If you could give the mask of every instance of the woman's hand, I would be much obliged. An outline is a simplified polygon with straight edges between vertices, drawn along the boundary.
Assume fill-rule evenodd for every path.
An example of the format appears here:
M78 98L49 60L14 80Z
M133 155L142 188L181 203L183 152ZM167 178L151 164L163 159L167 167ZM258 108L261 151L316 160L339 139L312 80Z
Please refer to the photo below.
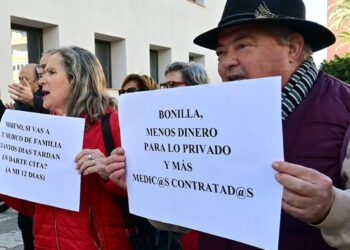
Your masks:
M107 165L106 168L107 172L109 175L109 177L115 184L124 189L126 189L126 182L125 178L126 170L126 160L125 153L124 149L120 147L121 148L117 148L112 151L110 156L106 158Z
M85 176L94 173L98 173L103 180L108 180L109 176L106 170L106 158L103 154L99 149L84 149L76 156L75 160L79 173Z

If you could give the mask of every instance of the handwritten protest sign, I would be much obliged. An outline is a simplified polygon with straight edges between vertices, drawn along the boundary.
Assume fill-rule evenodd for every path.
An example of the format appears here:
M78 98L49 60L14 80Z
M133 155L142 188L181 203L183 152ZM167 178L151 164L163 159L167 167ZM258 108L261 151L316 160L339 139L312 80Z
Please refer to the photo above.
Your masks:
M40 114L35 113L11 110L7 110L1 119L0 130L0 193L27 200L71 210L78 211L80 200L80 176L75 168L74 157L82 150L82 146L84 126L84 119Z
M122 144L126 151L127 163L127 182L130 208L131 212L151 219L182 226L239 241L265 249L278 249L282 188L273 177L275 173L271 166L274 160L283 160L283 147L281 119L281 77L260 79L239 81L232 83L218 84L142 92L124 95L120 99L119 107Z

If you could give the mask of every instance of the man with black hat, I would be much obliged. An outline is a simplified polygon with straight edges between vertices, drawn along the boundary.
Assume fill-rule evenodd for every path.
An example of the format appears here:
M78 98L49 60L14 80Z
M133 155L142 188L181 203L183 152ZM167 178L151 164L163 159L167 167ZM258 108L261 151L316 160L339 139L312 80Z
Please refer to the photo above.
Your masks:
M272 167L277 171L276 180L284 186L280 233L279 250L290 250L350 249L350 191L345 189L350 186L350 159L345 157L350 134L350 87L339 80L323 72L319 72L312 59L311 54L334 43L335 38L331 31L321 25L305 20L305 6L301 0L228 0L224 9L223 15L217 27L200 35L194 39L194 43L209 49L216 50L218 57L218 71L223 81L231 81L243 79L273 76L282 76L282 110L285 162L273 162ZM199 249L257 249L236 242L203 233L200 238Z

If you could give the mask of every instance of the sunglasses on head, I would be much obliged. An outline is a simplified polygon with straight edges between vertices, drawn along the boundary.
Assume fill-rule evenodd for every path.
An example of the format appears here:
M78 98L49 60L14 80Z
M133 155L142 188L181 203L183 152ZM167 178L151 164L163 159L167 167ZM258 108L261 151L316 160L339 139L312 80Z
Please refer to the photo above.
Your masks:
M167 81L169 82L161 83L160 86L162 88L172 88L182 86L187 86L188 84L184 82L176 81Z
M125 89L121 89L117 92L119 92L119 96L120 95L127 93L131 93L140 91L142 91L136 88L132 87L133 88L129 88L124 90Z

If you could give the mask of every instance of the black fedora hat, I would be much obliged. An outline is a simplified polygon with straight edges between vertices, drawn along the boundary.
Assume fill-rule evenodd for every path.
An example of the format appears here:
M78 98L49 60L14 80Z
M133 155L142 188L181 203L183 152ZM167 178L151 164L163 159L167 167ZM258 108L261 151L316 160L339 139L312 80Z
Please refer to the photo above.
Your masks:
M287 27L294 31L302 34L305 40L311 47L314 52L329 46L335 42L335 36L329 29L317 23L309 21L305 19L305 6L302 0L227 0L222 17L217 27L206 32L198 36L194 39L194 43L198 45L206 48L215 50L217 46L217 42L220 31L226 28L242 24L258 23L277 24Z

